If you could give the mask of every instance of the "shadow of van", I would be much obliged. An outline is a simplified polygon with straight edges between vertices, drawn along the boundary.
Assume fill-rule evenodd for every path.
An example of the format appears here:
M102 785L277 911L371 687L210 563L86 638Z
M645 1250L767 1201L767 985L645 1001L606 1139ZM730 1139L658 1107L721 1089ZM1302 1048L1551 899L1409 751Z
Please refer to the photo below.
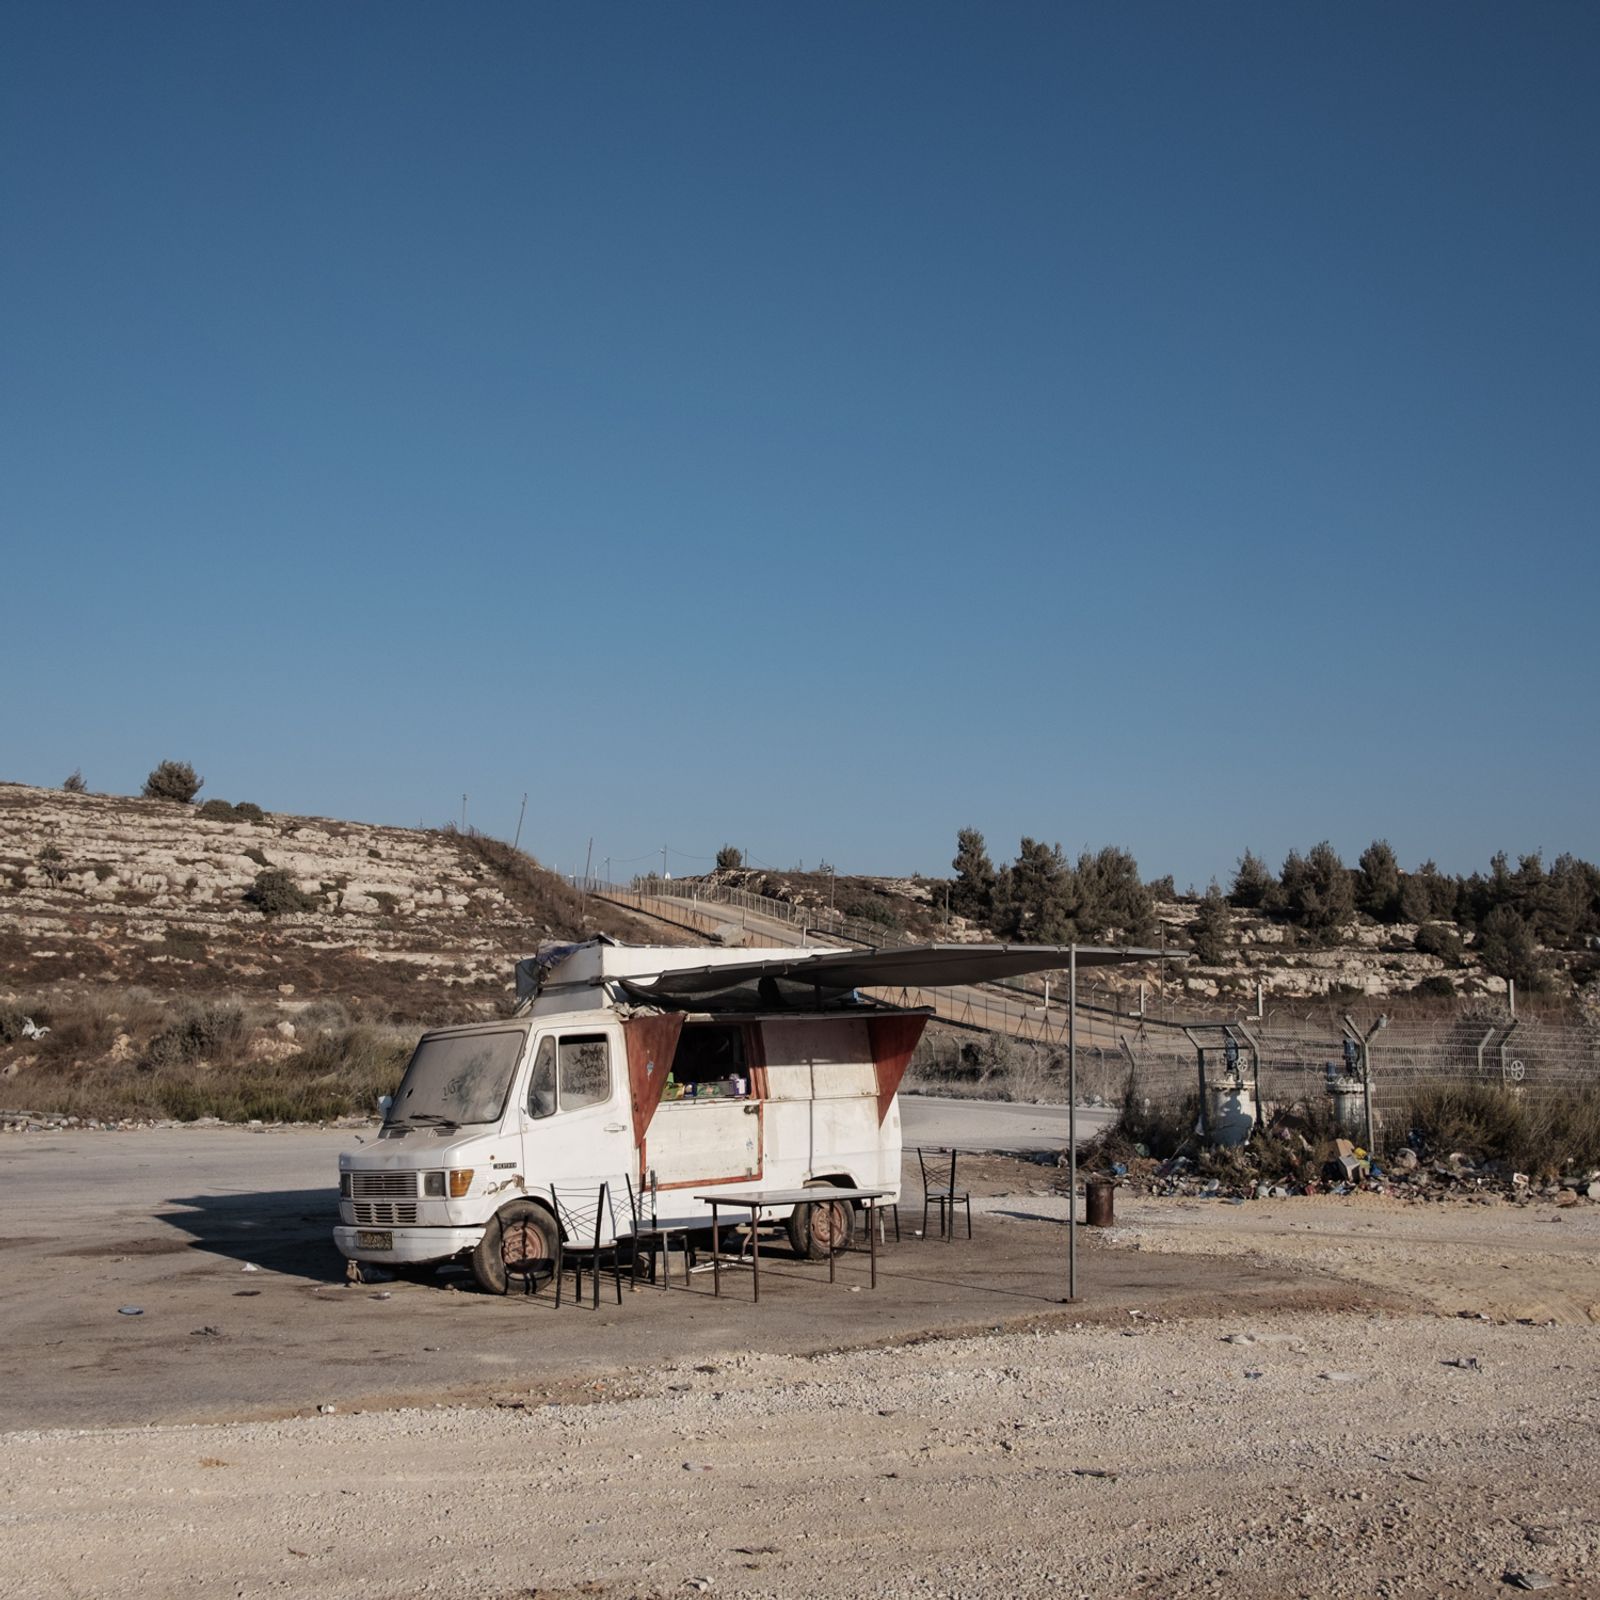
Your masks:
M262 1270L324 1283L344 1282L346 1262L333 1243L332 1230L338 1220L338 1193L332 1186L313 1189L172 1197L156 1219L189 1238L189 1248L256 1266Z

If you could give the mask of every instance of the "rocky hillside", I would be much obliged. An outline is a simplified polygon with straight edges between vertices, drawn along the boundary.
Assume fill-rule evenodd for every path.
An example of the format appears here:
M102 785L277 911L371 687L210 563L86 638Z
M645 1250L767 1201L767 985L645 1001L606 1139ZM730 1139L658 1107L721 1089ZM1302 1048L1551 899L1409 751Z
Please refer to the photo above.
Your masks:
M1167 974L1169 994L1185 996L1199 1006L1253 1000L1258 983L1267 996L1321 998L1369 997L1389 999L1417 993L1436 1000L1453 993L1464 998L1506 997L1507 981L1487 971L1466 930L1447 920L1430 924L1449 947L1445 955L1417 949L1420 924L1381 924L1354 915L1328 943L1317 943L1281 917L1232 910L1223 959L1209 963L1193 958ZM974 942L998 937L987 926L944 911L946 879L865 877L736 868L721 870L694 881L710 896L727 889L803 908L824 930L845 916L849 935L871 942L924 941ZM1202 906L1194 899L1157 898L1152 903L1155 930L1145 942L1177 951L1191 951ZM1588 975L1571 952L1544 952L1548 981L1555 994L1567 994ZM1106 990L1137 986L1139 977L1097 972L1095 981Z
M268 813L260 821L208 819L195 806L0 784L0 985L18 995L64 983L130 984L188 995L222 993L295 1002L332 995L377 1017L427 1018L492 1007L510 992L512 963L543 940L600 929L634 941L664 942L663 932L588 900L504 845L474 837Z

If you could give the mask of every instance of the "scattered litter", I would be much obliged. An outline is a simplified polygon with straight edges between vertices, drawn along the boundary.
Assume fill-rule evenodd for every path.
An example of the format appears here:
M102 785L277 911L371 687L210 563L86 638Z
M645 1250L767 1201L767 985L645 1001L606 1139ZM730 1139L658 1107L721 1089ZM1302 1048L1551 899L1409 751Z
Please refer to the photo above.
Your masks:
M1248 1333L1234 1333L1224 1337L1224 1342L1236 1345L1252 1345L1257 1342L1255 1337Z
M1325 1370L1317 1374L1320 1380L1327 1381L1334 1384L1347 1384L1359 1381L1361 1376L1359 1373L1345 1371Z
M1115 1481L1119 1475L1116 1471L1095 1467L1076 1467L1072 1469L1074 1475Z
M734 1553L751 1556L760 1555L773 1555L781 1553L780 1548L774 1545L763 1545L734 1547Z
M711 1464L686 1461L683 1464L683 1470L690 1472L710 1472L714 1470Z
M1253 1380L1261 1378L1264 1372L1260 1369L1248 1369L1243 1374L1244 1378Z
M118 1307L118 1314L123 1316L134 1317L144 1315L143 1307L128 1305Z
M698 1577L685 1580L685 1587L691 1588L698 1591L709 1591L713 1586L712 1579L705 1577Z
M247 1290L234 1291L234 1297L253 1297L261 1295L261 1291L257 1289L245 1289Z
M380 1301L392 1299L392 1292L385 1290L375 1294L369 1298Z
M207 1325L190 1331L192 1337L220 1337L221 1329L213 1325Z
M320 1414L329 1415L336 1413L337 1409L337 1405L330 1403L325 1403L318 1406L318 1411Z
M1445 1359L1440 1363L1444 1366L1465 1370L1477 1371L1482 1370L1479 1358L1474 1356Z
M422 1349L424 1353L438 1353L441 1347L435 1346L423 1346Z
M1422 1484L1427 1484L1432 1481L1430 1475L1425 1472L1413 1469L1404 1469L1404 1476L1412 1481Z
M1525 1591L1540 1590L1556 1587L1555 1580L1547 1574L1532 1570L1508 1570L1504 1575L1504 1581L1512 1586Z
M245 1263L240 1270L243 1273L257 1273L262 1270L259 1266L253 1263Z

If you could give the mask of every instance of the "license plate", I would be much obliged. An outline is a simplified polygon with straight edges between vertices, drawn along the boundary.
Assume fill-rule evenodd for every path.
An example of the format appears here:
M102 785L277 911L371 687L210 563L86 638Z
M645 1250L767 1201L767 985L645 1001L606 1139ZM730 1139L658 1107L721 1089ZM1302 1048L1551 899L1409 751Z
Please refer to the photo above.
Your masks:
M393 1249L393 1240L392 1231L358 1230L357 1237L358 1248L387 1251Z

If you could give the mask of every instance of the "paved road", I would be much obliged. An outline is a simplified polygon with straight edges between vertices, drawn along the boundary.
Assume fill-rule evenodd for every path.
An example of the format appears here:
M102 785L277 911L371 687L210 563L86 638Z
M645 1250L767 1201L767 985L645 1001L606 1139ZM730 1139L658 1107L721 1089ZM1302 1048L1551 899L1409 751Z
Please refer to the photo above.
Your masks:
M904 1145L935 1144L994 1151L1058 1151L1067 1148L1068 1114L1066 1106L1048 1106L904 1094L900 1099ZM1114 1120L1114 1110L1079 1106L1077 1121L1080 1148Z
M882 1262L884 1293L863 1293L865 1261L846 1256L837 1293L827 1294L826 1271L775 1259L758 1308L751 1308L742 1283L716 1301L697 1278L690 1293L624 1295L626 1305L552 1313L551 1296L494 1298L471 1293L464 1275L447 1275L431 1285L350 1286L332 1241L338 1154L359 1132L192 1127L123 1133L0 1136L0 1269L0 1428L233 1418L410 1397L419 1403L502 1384L561 1381L690 1349L810 1349L994 1318L996 1301L1020 1313L1056 1303L1062 1246L1058 1223L1007 1220L979 1225L977 1250L929 1255L908 1235ZM902 1102L907 1141L984 1150L1058 1147L1065 1121L1062 1109L908 1097ZM981 1196L998 1192L976 1159L962 1173ZM914 1157L903 1180L908 1201L920 1195ZM1042 1180L1009 1178L1029 1191Z
M167 1222L203 1234L205 1220L227 1206L228 1197L302 1197L303 1209L321 1211L337 1181L337 1155L363 1135L347 1130L245 1130L221 1127L147 1131L127 1134L12 1135L0 1143L0 1167L6 1198L3 1227L6 1244L70 1232L84 1242L113 1248L118 1237L115 1219L133 1212L162 1215ZM1065 1149L1066 1107L910 1095L901 1097L904 1144L937 1144L975 1150L1016 1151ZM1114 1115L1105 1109L1079 1107L1080 1144L1093 1137ZM247 1238L252 1224L245 1205L228 1225Z

